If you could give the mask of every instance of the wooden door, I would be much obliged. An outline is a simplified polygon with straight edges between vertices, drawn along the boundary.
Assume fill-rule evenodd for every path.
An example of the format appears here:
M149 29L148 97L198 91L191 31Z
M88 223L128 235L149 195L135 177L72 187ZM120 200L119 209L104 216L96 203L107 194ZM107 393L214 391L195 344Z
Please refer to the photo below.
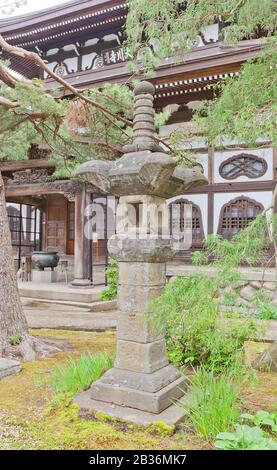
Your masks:
M68 213L67 222L67 254L72 255L74 255L74 249L75 229L75 202L68 202L68 208L67 215Z
M67 199L60 195L54 195L49 197L47 201L46 222L46 251L56 251L62 254L66 254L67 242Z

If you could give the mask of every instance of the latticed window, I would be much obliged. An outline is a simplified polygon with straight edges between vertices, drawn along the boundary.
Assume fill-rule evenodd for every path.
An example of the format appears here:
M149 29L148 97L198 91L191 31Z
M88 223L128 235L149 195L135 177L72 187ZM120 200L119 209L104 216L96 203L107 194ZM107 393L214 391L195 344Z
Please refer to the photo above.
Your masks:
M16 208L12 206L7 206L7 210L11 234L12 242L18 242L20 237L21 222L20 219L20 211Z
M232 200L223 206L221 211L218 229L218 234L222 235L223 239L230 239L241 230L245 228L257 215L263 211L263 205L254 200L250 199L246 197L239 197L233 200Z
M263 176L266 172L268 167L267 162L263 159L253 154L249 154L241 153L241 154L234 156L223 162L221 164L219 168L219 172L222 178L229 180L233 180L241 176L245 176L252 179L257 178Z
M182 198L174 201L169 204L170 216L170 229L172 234L172 228L174 223L179 225L180 232L183 233L186 227L185 228L186 221L184 216L185 212L185 206L190 204L192 211L192 248L201 247L204 236L203 224L202 219L201 211L198 205L195 204L188 200ZM180 206L179 209L175 215L172 209L173 204ZM174 216L175 218L177 213L179 221L173 220Z

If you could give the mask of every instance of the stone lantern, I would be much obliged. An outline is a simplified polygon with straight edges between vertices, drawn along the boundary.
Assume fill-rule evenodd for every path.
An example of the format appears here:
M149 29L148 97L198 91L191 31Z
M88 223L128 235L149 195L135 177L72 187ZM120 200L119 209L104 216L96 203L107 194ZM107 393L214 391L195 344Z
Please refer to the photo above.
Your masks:
M108 371L84 393L75 398L81 408L100 410L110 415L140 424L146 424L160 420L174 425L182 417L182 411L172 403L181 398L186 387L187 379L168 362L165 343L165 330L153 320L150 302L162 293L166 280L166 262L171 259L173 252L167 217L166 199L183 193L193 185L207 184L207 180L200 171L177 167L178 161L164 151L155 141L154 112L153 104L155 87L149 82L142 82L135 87L134 122L134 132L133 143L124 147L124 155L115 162L93 160L80 166L76 174L105 192L118 196L123 223L119 225L117 233L109 239L108 248L110 256L118 261L119 269L117 343L117 351L114 367Z

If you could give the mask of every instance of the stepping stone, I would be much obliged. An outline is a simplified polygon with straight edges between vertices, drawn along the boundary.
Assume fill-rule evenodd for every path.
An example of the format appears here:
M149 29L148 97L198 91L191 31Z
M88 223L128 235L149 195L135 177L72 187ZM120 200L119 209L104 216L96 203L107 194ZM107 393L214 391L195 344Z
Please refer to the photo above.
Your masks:
M0 380L5 377L9 375L15 374L21 370L20 362L14 360L8 359L0 358Z

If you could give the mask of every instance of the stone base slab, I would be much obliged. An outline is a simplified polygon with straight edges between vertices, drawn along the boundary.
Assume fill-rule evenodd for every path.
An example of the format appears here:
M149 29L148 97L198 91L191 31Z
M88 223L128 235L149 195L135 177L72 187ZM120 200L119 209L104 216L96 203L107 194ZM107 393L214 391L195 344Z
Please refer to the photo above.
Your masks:
M1 379L5 377L16 373L20 371L21 369L20 363L17 361L12 360L8 359L0 358L0 379Z
M32 280L33 282L42 283L56 283L57 281L57 272L55 271L49 271L51 270L46 271L32 270Z
M163 422L171 426L175 426L182 421L186 413L184 409L179 406L180 404L186 405L188 401L187 395L160 413L156 414L127 407L124 407L108 403L91 399L90 389L80 394L73 399L74 402L80 406L80 414L84 413L87 419L87 413L101 412L116 419L133 423L139 426L147 426L156 422Z
M162 368L151 374L133 372L121 369L115 367L107 371L101 378L102 383L111 385L114 387L125 387L146 392L153 393L157 392L170 384L181 377L181 373L171 365Z
M91 398L94 400L110 403L121 406L129 407L156 414L160 413L171 405L176 400L182 397L187 386L187 377L182 376L162 389L154 393L137 390L126 387L120 386L117 387L114 385L103 383L101 379L93 384L90 390Z

